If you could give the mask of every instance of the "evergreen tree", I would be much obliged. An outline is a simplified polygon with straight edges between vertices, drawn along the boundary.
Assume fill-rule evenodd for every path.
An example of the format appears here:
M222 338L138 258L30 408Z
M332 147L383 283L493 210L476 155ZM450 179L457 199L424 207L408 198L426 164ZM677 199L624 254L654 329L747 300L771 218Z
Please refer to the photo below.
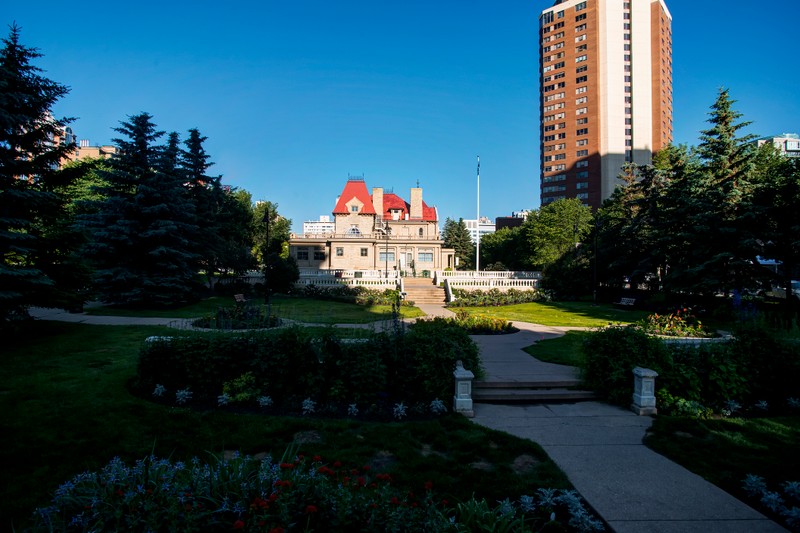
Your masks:
M102 300L112 303L126 305L168 305L190 300L194 286L194 261L189 238L195 231L193 227L193 208L177 167L179 150L177 134L170 134L167 146L155 145L164 132L157 131L150 115L144 113L130 117L115 130L124 137L113 139L119 149L110 162L110 170L100 175L109 185L101 189L104 199L99 205L97 213L85 217L86 225L92 233L92 241L86 249L96 266L95 286Z
M474 268L475 262L475 245L471 240L470 233L461 217L456 223L448 217L445 222L443 230L443 235L444 247L455 249L455 255L459 262L457 269L464 270L468 270Z
M40 70L31 63L42 55L35 49L20 44L20 28L12 24L8 38L2 39L3 47L0 51L0 323L23 314L28 305L50 305L55 303L53 296L53 281L43 270L42 259L46 254L49 243L43 236L58 211L59 199L53 191L59 177L55 169L74 147L57 143L70 119L53 119L50 111L53 105L69 91L66 87L42 76Z

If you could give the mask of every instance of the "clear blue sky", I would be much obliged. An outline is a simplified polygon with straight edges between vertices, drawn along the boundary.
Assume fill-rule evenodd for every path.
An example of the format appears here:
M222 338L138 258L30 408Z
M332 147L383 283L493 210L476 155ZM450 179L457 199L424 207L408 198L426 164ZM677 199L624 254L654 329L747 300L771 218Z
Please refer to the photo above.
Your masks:
M206 147L225 183L251 191L254 200L273 200L299 231L302 221L330 213L348 175L364 175L369 187L384 186L408 199L408 190L418 179L427 203L438 206L441 218L474 218L476 210L476 154L481 156L481 214L492 218L539 206L538 180L537 19L541 10L552 5L552 0L373 0L219 1L57 2L45 1L4 4L0 22L22 26L22 43L39 48L44 55L37 63L49 77L69 86L72 92L57 105L55 114L78 117L72 126L78 137L99 144L109 143L120 120L146 110L161 129L182 133L195 126L209 138ZM746 0L712 1L666 0L673 17L675 142L695 144L719 87L728 87L739 111L754 123L748 131L762 135L800 131L796 42L800 1L782 0L761 4Z

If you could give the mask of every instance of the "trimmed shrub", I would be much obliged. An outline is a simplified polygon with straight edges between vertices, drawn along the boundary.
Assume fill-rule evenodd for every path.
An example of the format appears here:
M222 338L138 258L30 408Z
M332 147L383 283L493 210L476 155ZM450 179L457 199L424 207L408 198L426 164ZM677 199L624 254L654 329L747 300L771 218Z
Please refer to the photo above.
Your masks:
M452 292L455 300L447 304L448 307L479 307L508 305L532 302L546 300L544 294L538 290L523 290L511 289L504 291L495 288L487 291L479 290L453 289Z

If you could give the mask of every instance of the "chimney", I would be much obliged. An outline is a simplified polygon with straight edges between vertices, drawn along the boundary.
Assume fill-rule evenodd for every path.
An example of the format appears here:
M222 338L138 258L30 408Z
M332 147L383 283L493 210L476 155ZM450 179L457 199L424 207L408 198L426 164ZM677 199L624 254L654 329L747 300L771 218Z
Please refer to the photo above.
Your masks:
M410 217L413 221L413 219L422 219L423 215L422 202L422 188L417 187L415 188L411 188L410 213Z
M373 188L372 195L372 200L373 206L378 217L382 219L384 215L383 200L383 188Z

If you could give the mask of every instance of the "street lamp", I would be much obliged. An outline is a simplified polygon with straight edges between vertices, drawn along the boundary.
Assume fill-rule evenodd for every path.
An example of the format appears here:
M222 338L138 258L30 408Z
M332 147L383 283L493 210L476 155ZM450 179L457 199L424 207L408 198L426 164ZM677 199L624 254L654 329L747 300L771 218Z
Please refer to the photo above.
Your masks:
M266 237L264 249L264 275L265 297L265 303L267 307L267 321L269 322L271 316L270 293L268 280L269 264L270 226L270 218L269 207L266 206L262 221L265 225L266 231Z
M389 231L389 224L387 219L384 224L385 240L385 278L388 282L388 253Z

